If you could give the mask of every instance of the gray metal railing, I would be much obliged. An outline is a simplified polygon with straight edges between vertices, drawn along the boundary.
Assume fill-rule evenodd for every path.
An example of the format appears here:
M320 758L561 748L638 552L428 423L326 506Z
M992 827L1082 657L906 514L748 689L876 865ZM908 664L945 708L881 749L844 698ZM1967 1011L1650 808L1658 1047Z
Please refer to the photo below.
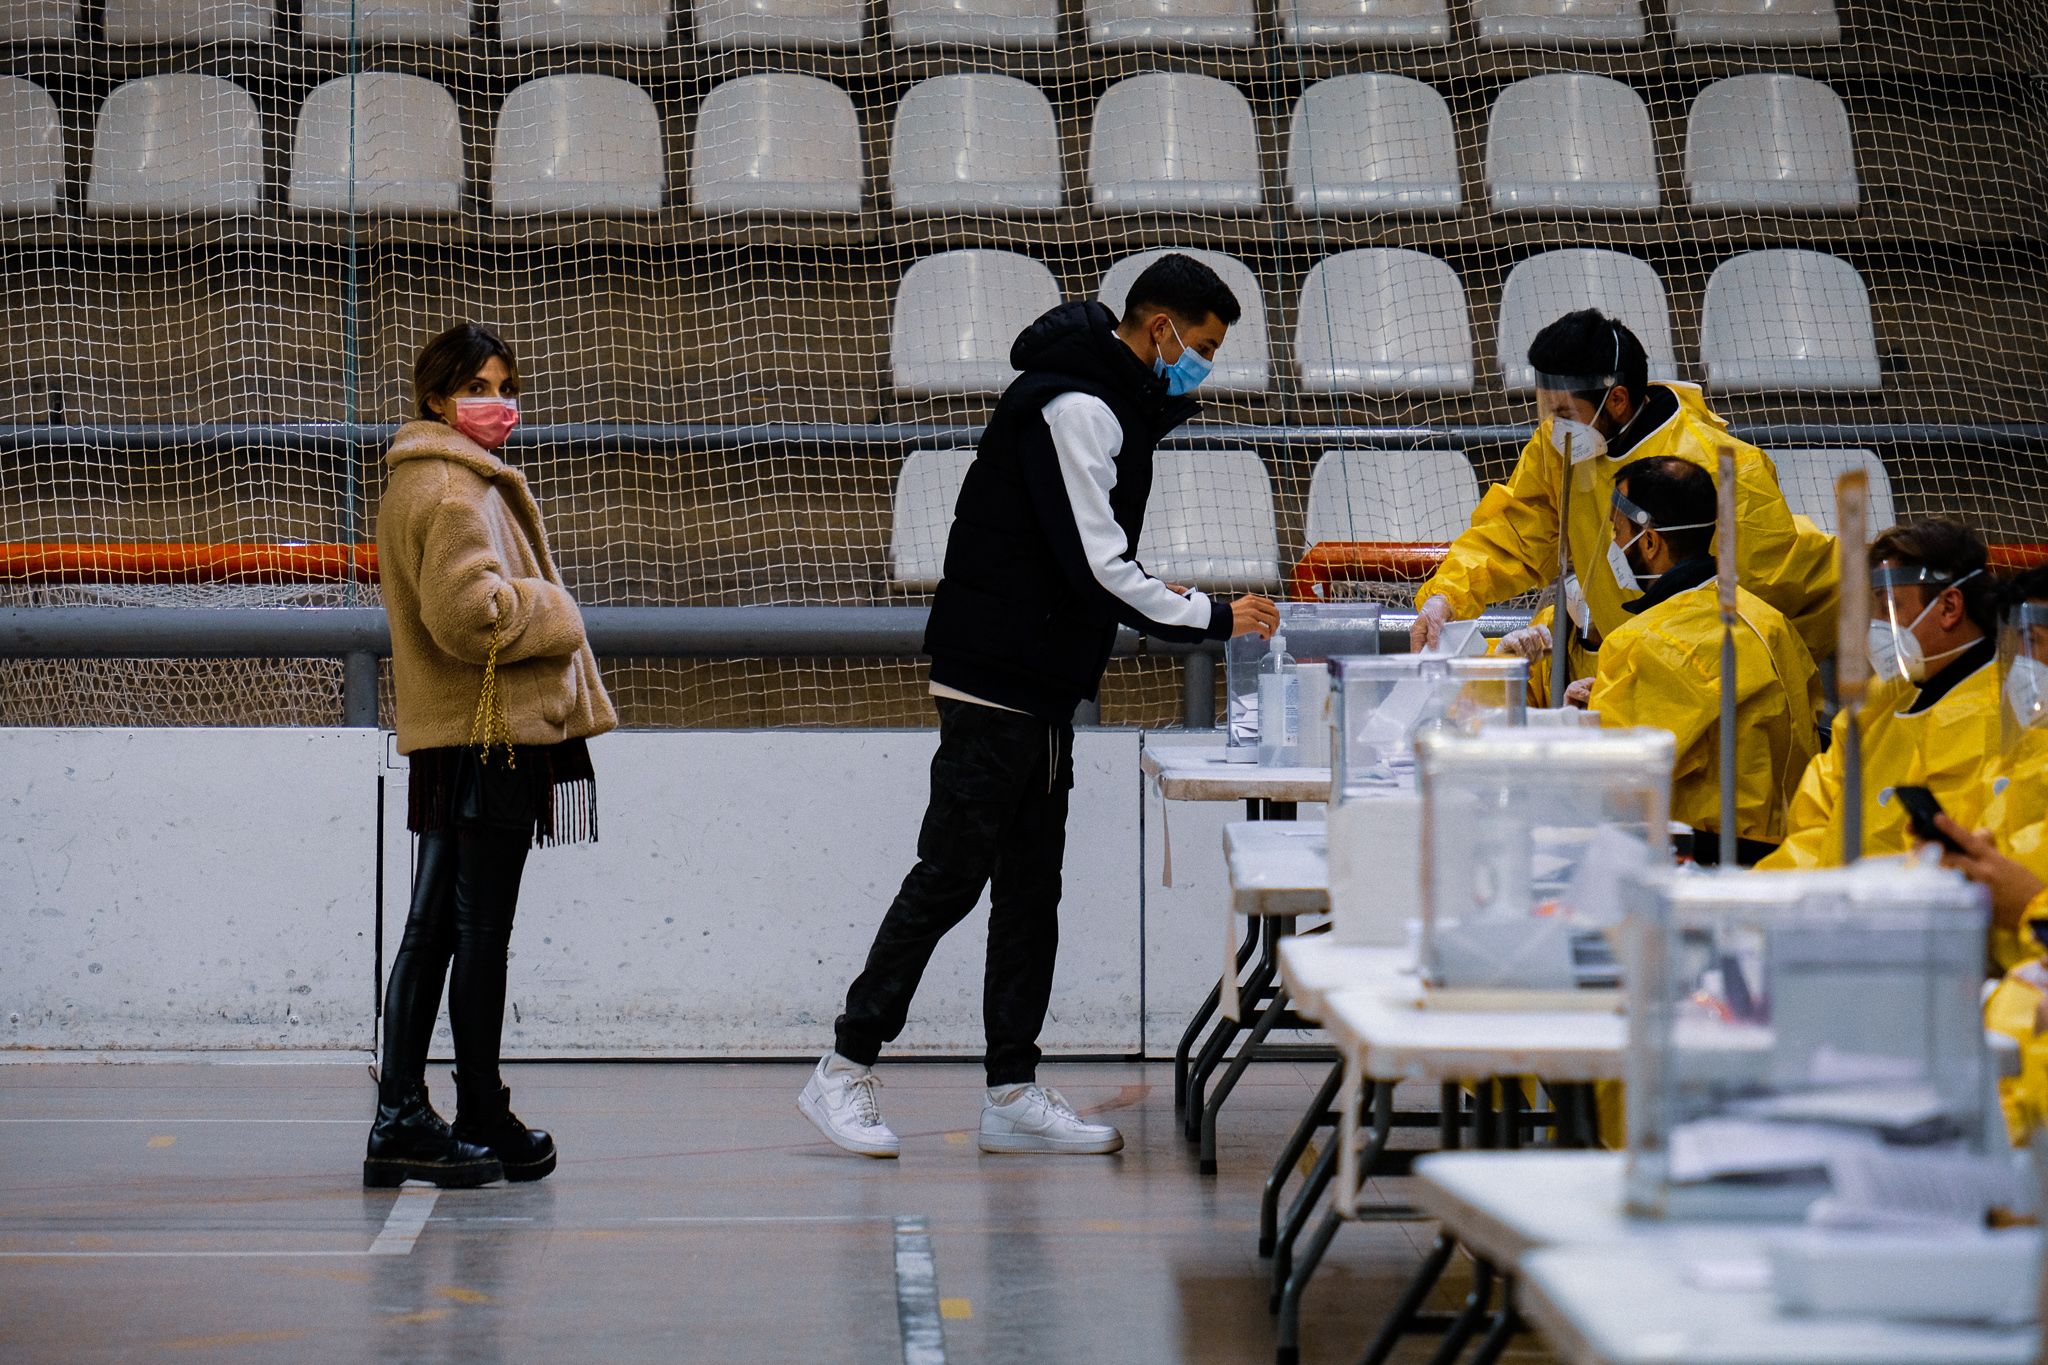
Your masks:
M343 661L343 724L368 727L378 724L378 660L391 654L386 613L377 607L0 607L0 658L331 658ZM583 613L592 648L602 657L727 658L875 657L911 659L921 656L926 607L797 607L587 607ZM1119 657L1152 654L1182 658L1183 722L1194 729L1214 726L1215 669L1221 642L1185 645L1146 640L1123 628L1113 649ZM1384 653L1406 651L1413 612L1384 612L1380 647ZM1481 616L1482 630L1495 636L1526 623L1528 612L1498 611Z

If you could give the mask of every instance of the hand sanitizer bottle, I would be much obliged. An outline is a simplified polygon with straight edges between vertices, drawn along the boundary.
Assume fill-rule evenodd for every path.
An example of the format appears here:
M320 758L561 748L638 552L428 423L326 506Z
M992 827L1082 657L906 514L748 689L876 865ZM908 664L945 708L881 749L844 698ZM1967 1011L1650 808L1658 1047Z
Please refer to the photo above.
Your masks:
M1298 765L1300 725L1299 706L1299 681L1292 658L1287 654L1285 635L1277 632L1271 638L1266 656L1260 663L1258 691L1259 699L1259 763L1263 766L1289 767Z

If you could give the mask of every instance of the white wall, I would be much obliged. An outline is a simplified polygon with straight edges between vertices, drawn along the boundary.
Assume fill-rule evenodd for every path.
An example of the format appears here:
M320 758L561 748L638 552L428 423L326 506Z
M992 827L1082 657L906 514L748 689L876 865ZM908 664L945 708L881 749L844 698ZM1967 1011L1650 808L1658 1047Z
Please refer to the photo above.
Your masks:
M378 775L385 776L383 940L388 961L402 928L410 880L403 766L385 736L363 730L0 730L0 1049L370 1048L374 1031ZM889 899L912 862L936 734L932 730L618 733L595 741L603 842L532 853L516 929L506 1036L509 1055L801 1055L819 1051ZM1173 808L1177 891L1163 892L1142 837L1138 734L1095 730L1077 738L1059 973L1044 1042L1050 1053L1167 1053L1221 964L1219 825L1241 806ZM940 946L899 1052L978 1054L984 906Z

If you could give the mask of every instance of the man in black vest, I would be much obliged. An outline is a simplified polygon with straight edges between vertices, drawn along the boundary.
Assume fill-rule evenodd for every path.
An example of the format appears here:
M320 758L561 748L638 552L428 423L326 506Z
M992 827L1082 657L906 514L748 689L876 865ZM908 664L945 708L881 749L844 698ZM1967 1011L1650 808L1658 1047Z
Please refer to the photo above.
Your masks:
M1187 642L1274 631L1279 617L1271 600L1249 595L1227 604L1151 577L1136 561L1156 444L1198 409L1189 394L1206 375L1240 304L1213 271L1189 256L1169 253L1149 266L1132 286L1121 321L1098 302L1064 304L1035 321L1014 343L1010 359L1020 374L997 404L962 488L925 640L941 730L916 863L889 909L836 1025L835 1049L822 1059L799 1098L799 1108L836 1146L865 1156L896 1157L900 1141L880 1117L872 1065L904 1028L913 993L938 941L992 888L984 999L987 1085L979 1142L987 1152L1107 1153L1123 1145L1115 1128L1086 1121L1034 1077L1054 970L1075 708L1095 696L1120 623L1158 639Z

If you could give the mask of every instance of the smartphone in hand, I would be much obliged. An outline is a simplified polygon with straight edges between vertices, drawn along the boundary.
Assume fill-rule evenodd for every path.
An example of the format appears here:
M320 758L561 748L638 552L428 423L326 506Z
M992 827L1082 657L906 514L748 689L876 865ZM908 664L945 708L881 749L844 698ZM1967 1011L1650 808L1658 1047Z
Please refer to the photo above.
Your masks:
M1934 817L1943 813L1943 809L1929 788L1923 786L1902 785L1894 788L1894 793L1907 813L1910 830L1921 841L1938 843L1951 852L1960 853L1964 851L1958 842L1938 827Z

